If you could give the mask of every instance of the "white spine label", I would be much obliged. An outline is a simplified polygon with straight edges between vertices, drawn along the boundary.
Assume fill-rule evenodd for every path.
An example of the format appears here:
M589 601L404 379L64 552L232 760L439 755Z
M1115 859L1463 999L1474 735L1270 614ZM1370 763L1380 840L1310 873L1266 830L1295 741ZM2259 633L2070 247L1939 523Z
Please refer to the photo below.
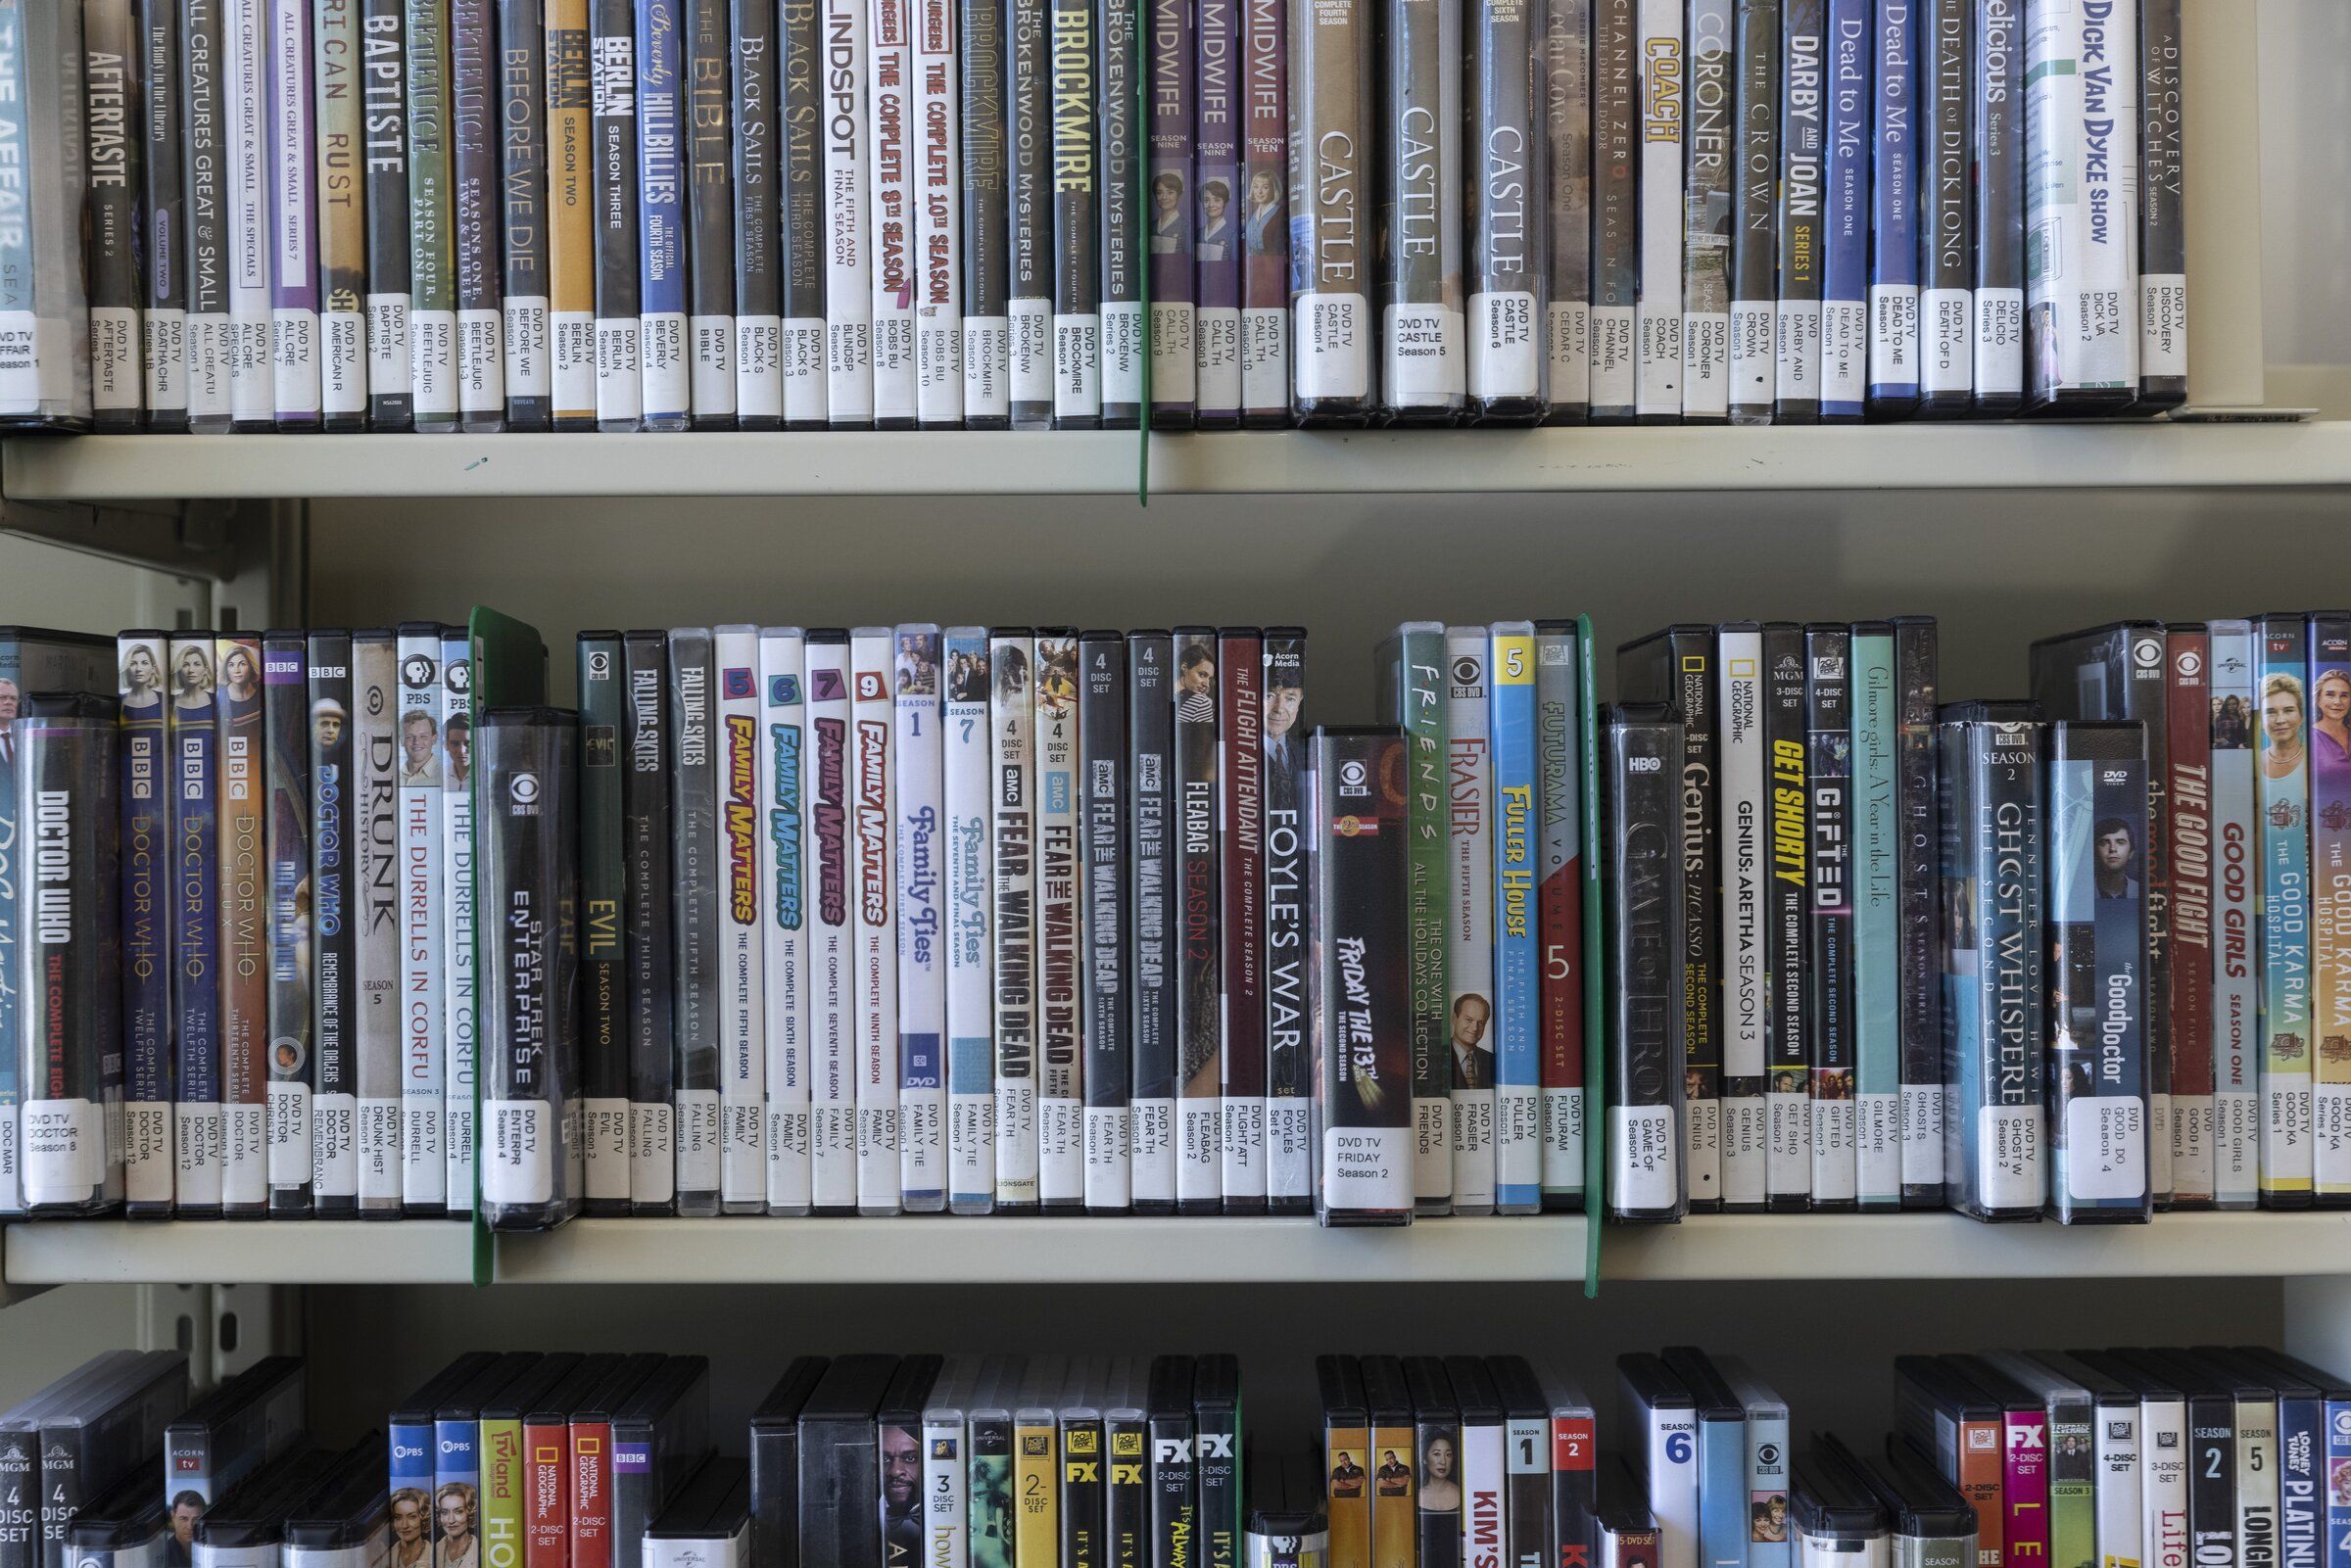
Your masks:
M1289 400L1289 310L1284 307L1246 309L1242 318L1243 350L1242 396L1246 410L1287 410Z
M590 1200L626 1202L630 1197L629 1105L625 1099L590 1098L581 1102L583 1117L585 1197Z
M2141 277L2141 375L2147 377L2183 377L2188 374L2187 324L2187 282L2183 274L2148 274Z
M1552 303L1547 309L1547 350L1550 378L1549 396L1555 404L1581 405L1588 404L1591 363L1589 306L1581 300Z
M539 1099L490 1100L485 1103L490 1135L485 1148L481 1175L483 1200L486 1205L533 1205L550 1203L552 1195L553 1151L550 1136L550 1105Z
M1355 399L1369 397L1368 301L1362 294L1302 294L1297 304L1297 395L1301 400Z
M1050 404L1054 393L1050 301L1041 298L1024 297L1010 300L1010 365L1012 400L1015 404Z
M503 339L506 392L514 398L547 398L552 386L549 350L550 307L547 297L515 296L504 300Z
M2041 1161L2041 1110L2037 1106L1984 1107L1977 1115L1978 1192L1981 1203L1988 1209L2039 1209L2045 1191Z
M73 1099L25 1101L22 1106L23 1190L26 1207L54 1204L86 1204L98 1198L106 1164L103 1107L92 1101Z
M2072 1197L2079 1200L2136 1199L2147 1194L2146 1106L2134 1096L2079 1096L2066 1103L2066 1154L2067 1183Z
M1730 319L1726 313L1694 312L1685 314L1683 327L1685 385L1683 402L1685 417L1719 419L1727 416L1730 398Z
M155 413L184 412L187 403L187 386L185 370L186 341L186 317L183 309L149 309L143 315L148 408Z
M1143 340L1144 307L1138 302L1105 303L1101 309L1102 398L1105 404L1137 404L1141 400L1145 350Z
M301 1082L272 1080L267 1087L267 1168L271 1187L298 1187L312 1179L311 1119L311 1090Z
M312 1098L312 1177L316 1197L322 1200L330 1198L355 1198L359 1190L359 1167L357 1154L357 1101L352 1095L321 1093Z
M599 318L596 324L597 412L600 422L633 422L641 417L644 405L640 366L639 323L635 316Z
M1900 1087L1902 1147L1901 1167L1903 1183L1939 1185L1943 1181L1943 1090L1941 1084L1909 1083Z
M120 409L135 410L140 407L144 390L141 376L139 311L134 308L91 306L89 311L93 405L100 410Z
M1611 1108L1611 1154L1608 1202L1611 1209L1624 1212L1659 1212L1674 1209L1679 1199L1673 1114L1669 1106L1644 1107L1621 1106Z
M123 1106L125 1197L131 1205L168 1205L172 1201L174 1184L171 1135L172 1106L167 1101L131 1101Z
M1462 348L1463 314L1433 305L1389 305L1384 319L1385 382L1389 404L1399 407L1438 406L1463 394L1465 369Z
M1010 348L1010 322L1005 316L966 316L963 323L965 419L970 420L1001 420L1009 416L1010 403L1009 357Z
M363 414L366 407L368 384L365 346L365 316L360 311L331 311L321 314L323 356L321 365L321 403L326 415Z
M1869 1093L1856 1095L1858 1133L1858 1191L1863 1198L1898 1200L1902 1179L1901 1096L1897 1093Z
M409 296L403 294L370 294L366 302L366 341L369 392L374 397L399 396L412 391L408 337Z
M221 1198L224 1124L220 1107L216 1102L177 1102L174 1106L174 1150L176 1169L176 1204L183 1209L216 1209Z
M1972 322L1973 291L1962 289L1925 290L1920 297L1920 331L1923 349L1919 372L1920 390L1927 395L1969 392L1973 384Z
M1920 292L1912 285L1880 285L1872 288L1870 303L1871 335L1869 379L1873 385L1906 389L1916 386L1920 378L1918 359Z
M1775 321L1777 332L1777 397L1783 400L1809 401L1821 398L1823 306L1816 300L1783 300L1776 307Z
M780 421L784 414L784 387L781 370L781 331L779 318L772 316L737 316L733 318L735 380L734 394L736 413L744 420Z
M2024 387L2024 291L2011 289L1988 289L1975 292L1975 385L1978 396L2020 397Z
M1744 406L1767 406L1774 401L1776 380L1775 304L1767 302L1735 302L1730 315L1732 403Z
M1083 420L1098 418L1100 410L1100 321L1092 314L1058 314L1052 317L1054 348L1054 408L1056 419Z
M1468 318L1471 323L1469 380L1473 395L1482 399L1531 399L1539 393L1539 358L1534 323L1535 298L1531 292L1481 292L1470 297Z
M1590 404L1595 410L1629 411L1634 405L1637 382L1635 310L1631 307L1596 306L1590 309L1591 349Z
M663 1206L673 1201L676 1188L675 1150L673 1107L655 1102L633 1102L630 1109L631 1195L635 1205Z
M731 316L696 315L690 320L693 347L690 381L693 414L702 417L732 417L736 414L735 318Z
M643 406L646 417L675 417L688 413L691 407L691 370L686 342L687 318L683 312L645 312L640 316L643 397Z
M1822 382L1820 396L1824 404L1848 404L1858 407L1865 400L1868 371L1868 309L1863 301L1825 301L1821 309Z
M1190 404L1196 401L1197 367L1194 344L1195 308L1189 301L1151 304L1151 337L1153 400L1155 404Z
M714 1090L694 1090L676 1089L677 1132L675 1151L678 1191L691 1194L717 1193L721 1185L721 1132L720 1094Z

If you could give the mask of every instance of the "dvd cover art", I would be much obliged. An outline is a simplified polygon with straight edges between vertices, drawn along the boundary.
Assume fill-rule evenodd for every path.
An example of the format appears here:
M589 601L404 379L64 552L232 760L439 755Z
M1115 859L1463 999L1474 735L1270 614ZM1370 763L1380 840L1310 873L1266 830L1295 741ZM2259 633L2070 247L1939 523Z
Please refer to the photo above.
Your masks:
M1241 359L1243 423L1254 428L1278 428L1290 423L1290 287L1293 206L1288 180L1288 6L1261 1L1242 6L1243 96L1241 184L1242 198Z
M1130 874L1125 814L1129 780L1127 640L1116 632L1087 632L1080 641L1084 936L1083 1090L1085 1106L1085 1201L1088 1212L1122 1212L1131 1204L1131 1060Z
M808 739L804 635L797 628L766 628L759 633L758 683L763 718L756 771L758 835L763 842L765 864L758 879L757 904L762 936L765 1112L766 1209L770 1214L801 1214L810 1209L810 1091L813 1058L810 1050L809 879L806 857Z
M589 1212L626 1214L630 1200L628 1044L629 998L625 926L626 886L623 732L628 695L621 637L614 632L584 632L578 640L579 739L579 950L581 970L579 1091L583 1152L583 1205Z
M88 286L87 324L93 429L131 432L139 426L144 389L139 317L136 160L130 133L138 92L135 25L130 0L105 0L83 8L81 70L86 129L85 262Z
M1374 325L1370 307L1374 237L1367 222L1372 189L1374 16L1372 0L1345 0L1331 5L1291 5L1288 12L1291 111L1298 132L1288 138L1289 166L1293 403L1302 423L1353 424L1367 420L1377 397L1372 378Z
M1175 960L1183 908L1176 835L1173 676L1175 641L1164 631L1140 631L1128 635L1129 845L1133 866L1133 994L1130 1090L1132 1200L1138 1212L1171 1212L1176 1201L1178 1139L1176 1110L1181 989Z
M1853 896L1850 840L1853 832L1850 636L1843 625L1814 625L1805 628L1806 700L1808 733L1806 824L1810 868L1805 968L1810 984L1806 1022L1812 1147L1811 1206L1815 1211L1850 1208L1858 1202L1858 1109L1854 1098L1856 1071Z
M225 172L227 165L225 85L220 71L186 69L183 98L185 164L183 210L186 220L185 405L187 428L196 433L218 433L230 429L229 358L231 352L226 281L228 275ZM221 60L225 44L219 0L192 0L180 10L179 42L182 61ZM406 402L408 365L404 355L398 367L402 398ZM407 261L405 232L399 240L401 274L405 284ZM401 225L405 229L405 168L404 165ZM403 0L378 0L396 10Z
M1542 1147L1541 1193L1545 1210L1578 1206L1585 1187L1586 1083L1586 1012L1594 982L1587 967L1587 927L1585 906L1588 868L1584 838L1587 792L1584 630L1572 622L1536 622L1536 743L1538 809L1537 934L1540 965L1538 988Z
M803 758L805 807L803 861L809 887L807 947L812 1204L819 1212L851 1212L856 1203L857 1148L854 1010L852 982L853 920L850 899L848 732L851 721L848 634L839 629L811 630L805 641L808 738Z
M670 799L673 1013L671 1099L675 1109L676 1204L681 1214L718 1213L722 1203L720 979L717 950L719 897L712 635L704 628L678 628L669 633Z
M1103 205L1096 120L1101 63L1097 59L1095 0L1051 0L1050 29L1052 113L1048 152L1053 172L1050 209L1052 273L1051 286L1052 426L1058 429L1095 428L1100 422L1103 393L1101 324Z
M989 640L983 627L951 628L941 641L940 678L945 699L944 807L946 830L945 947L948 1117L949 1209L956 1213L987 1212L995 1197L993 863Z
M1823 133L1824 161L1820 416L1822 422L1855 422L1865 416L1870 345L1868 316L1872 123L1873 109L1871 40L1875 0L1825 0L1826 43Z
M927 428L960 426L964 416L963 307L963 239L961 202L960 89L958 48L959 7L918 4L915 8L916 262L915 276L918 398L921 423Z
M1385 247L1382 285L1382 394L1392 417L1413 422L1449 422L1463 411L1467 388L1461 219L1463 212L1462 137L1463 18L1460 0L1384 0L1382 37L1384 106L1381 207Z
M1005 0L966 0L958 10L960 169L964 264L962 342L964 418L970 428L1009 428L1010 416L1010 348L1005 91ZM1177 5L1177 0L1154 0L1156 4Z
M170 849L170 782L178 771L169 762L165 681L166 641L162 634L125 633L118 641L120 777L119 781L121 940L121 1008L124 1097L121 1136L126 1212L133 1215L168 1216L173 1199L172 1116L173 1087L172 931L169 905L175 856ZM0 1189L14 1186L14 1162L0 1162ZM13 1193L0 1190L0 1208L14 1208ZM10 1105L0 1107L0 1121L15 1114Z
M362 90L355 90L355 77L364 79L361 6L349 4L315 9L314 24L317 93L315 132L317 224L316 321L318 329L317 368L321 421L326 429L356 431L366 426L368 390L364 302L366 256L363 202L365 119ZM150 99L150 151L173 138L153 133L160 126L176 126L171 108L155 106ZM167 155L176 170L179 153L175 144ZM170 53L164 54L163 71L173 70ZM176 239L175 224L166 231ZM169 48L166 37L153 40Z
M1423 1214L1449 1213L1454 1190L1451 1117L1452 1065L1448 1047L1446 729L1443 683L1445 628L1434 622L1407 623L1382 643L1377 658L1381 714L1393 716L1406 736L1408 869L1407 897L1408 961L1412 989L1415 1212Z
M782 332L785 423L789 429L822 428L827 421L828 398L826 347L827 266L822 214L824 202L824 144L818 128L821 112L821 7L795 6L779 12L779 222Z
M643 413L639 306L639 139L635 12L632 0L590 0L595 229L594 337L596 420L600 431L634 431Z
M175 1212L183 1216L218 1215L221 1200L224 1124L221 1101L219 926L217 722L214 712L215 669L211 637L200 635L169 639L168 736L174 762L170 832L181 848L179 872L170 881L173 962Z
M653 430L685 430L692 420L692 357L688 340L690 223L685 187L688 175L685 93L682 89L685 15L693 0L641 0L636 9L637 226L639 358L643 428Z
M731 0L689 0L685 16L684 97L690 249L687 284L688 378L694 427L732 430L738 423L738 369L736 265L738 256L734 158L739 128L733 123L735 64L740 55L748 67L757 39L737 36Z
M1313 1050L1310 1034L1311 921L1307 862L1312 826L1305 783L1310 733L1304 723L1306 638L1300 628L1268 628L1264 634L1263 723L1265 839L1265 961L1267 1078L1267 1149L1269 1199L1275 1212L1307 1212L1313 1202Z
M1054 282L1052 128L1052 0L1005 0L1006 207L1009 259L1007 289L1011 423L1015 429L1045 429L1051 424L1054 397L1052 319Z
M720 1051L720 1193L722 1212L760 1213L767 1212L765 997L765 950L757 890L763 835L759 831L758 757L761 745L758 629L744 624L715 628L712 642L717 698L713 740L718 870L725 889L717 904L717 1035Z
M902 1206L911 1212L935 1212L945 1209L948 1155L946 1054L947 965L942 946L947 936L946 852L949 825L944 821L942 643L936 626L909 624L896 627L893 672L894 856L898 916L896 927L900 1183Z
M871 144L867 81L868 29L863 0L822 0L824 68L821 186L824 283L826 402L827 419L836 428L859 428L871 424L874 413L872 332L872 258L867 226L870 202Z
M1825 209L1826 0L1783 0L1783 20L1778 226L1779 284L1775 314L1777 369L1773 418L1780 423L1812 423L1820 419L1823 370L1822 293L1826 241Z
M136 151L139 190L134 250L144 366L144 407L147 428L161 432L183 431L187 424L187 277L182 260L186 231L186 179L183 123L188 86L181 56L180 8L161 0L133 0L134 46L141 64L141 111L130 121L144 130ZM356 27L359 9L346 13ZM363 366L360 390L364 413Z
M1589 415L1591 356L1590 325L1592 236L1592 25L1590 0L1546 0L1542 16L1543 69L1541 105L1545 141L1547 301L1544 334L1549 423L1582 423Z
M732 246L734 403L740 429L780 429L785 414L781 329L780 139L778 56L780 10L751 0L735 0L730 10L733 42L731 117L736 130L724 155L731 158ZM724 67L723 60L697 56L697 71L707 60L714 71Z
M1780 143L1781 0L1737 0L1735 30L1735 155L1732 163L1730 270L1730 420L1736 424L1766 424L1773 418L1777 378L1776 323Z
M1196 71L1193 83L1195 184L1193 246L1198 418L1201 429L1232 428L1240 423L1243 392L1242 332L1242 167L1245 107L1243 0L1194 0Z
M1546 228L1534 211L1539 166L1536 117L1545 79L1540 8L1536 0L1503 0L1476 8L1470 24L1467 121L1474 136L1472 177L1466 181L1468 233L1466 380L1471 417L1493 423L1531 421L1542 414L1544 357L1537 327L1543 319Z
M1445 815L1447 1016L1454 1213L1490 1213L1495 1200L1495 1048L1488 1035L1494 1016L1493 781L1487 635L1483 626L1448 627L1445 637Z
M1669 707L1635 703L1610 710L1607 779L1612 853L1607 981L1616 1010L1609 1109L1611 1134L1607 1199L1609 1216L1627 1222L1672 1221L1687 1210L1687 1191L1681 1159L1685 1012L1676 1004L1683 987L1682 907L1666 884L1681 859L1680 823L1673 782L1680 774L1682 726Z
M1731 313L1732 192L1737 112L1734 0L1691 0L1685 24L1687 85L1685 119L1687 185L1684 195L1683 264L1684 418L1694 422L1719 422L1727 418L1731 397Z
M267 1123L269 1209L272 1214L307 1215L312 1205L312 1101L315 1080L312 1026L314 887L312 875L312 840L307 642L303 633L271 632L263 643L266 796L268 800L265 840L269 980L267 996L268 1058Z
M1903 3L1888 3L1877 6L1872 166L1871 170L1868 402L1873 415L1904 417L1916 409L1920 385L1918 295L1920 280L1920 58L1922 8Z
M548 300L547 348L552 424L557 430L596 429L596 236L598 184L595 174L594 84L598 68L590 23L592 0L547 0L545 15L546 156L548 171L546 272Z
M472 664L470 642L463 627L441 627L439 671L442 884L443 894L444 997L447 1009L442 1144L447 1162L446 1192L450 1211L468 1213L473 1207L478 1010L475 938L476 931L474 814L472 781Z
M450 0L450 57L452 128L451 194L457 329L457 389L461 428L492 433L504 427L503 325L500 309L500 143L506 135L499 90L498 23L492 0Z
M265 746L263 712L261 641L257 637L216 638L218 679L214 694L219 763L218 848L221 993L219 1041L223 1125L222 1212L260 1215L267 1207L268 960L266 933Z
M355 819L355 959L358 1192L362 1217L397 1217L403 1206L404 1163L402 1136L405 1043L400 998L405 994L402 910L405 902L404 823L399 783L401 716L398 641L389 630L355 633L352 641L352 746L358 807ZM174 702L174 727L181 715Z
M1919 22L1918 66L1921 160L1919 223L1922 252L1918 319L1920 412L1930 418L1952 418L1968 409L1973 390L1973 273L1976 244L1970 95L1973 86L1974 0L1930 0Z
M1022 630L998 630L989 639L990 720L994 785L991 808L993 877L996 1204L999 1209L1022 1211L1039 1203L1039 1124L1034 720L1033 685L1034 638Z
M1083 1205L1084 1117L1082 1047L1081 823L1080 736L1079 641L1073 628L1040 628L1034 641L1036 1000L1037 1078L1040 1202L1048 1211Z
M673 944L672 810L669 766L672 728L667 634L642 629L623 635L623 657L626 686L621 741L625 759L622 792L629 1124L630 1205L633 1212L646 1214L670 1212L676 1194L674 1078L675 970Z
M1174 955L1177 978L1176 1091L1178 1123L1177 1205L1184 1212L1214 1212L1222 1197L1219 1021L1221 991L1217 818L1219 747L1216 636L1209 628L1176 628L1174 646L1174 765L1176 782L1175 855L1181 902Z
M410 298L408 310L409 371L414 428L445 433L456 429L458 418L456 299L453 245L450 0L406 0L403 36L406 50L408 204ZM239 7L226 8L233 19Z
M851 633L851 734L844 763L852 808L853 952L858 1209L861 1213L895 1213L900 1207L898 1104L900 1091L896 956L896 892L891 836L895 798L891 746L893 642L888 628L869 627Z
M913 428L919 416L916 330L916 228L913 25L914 5L908 0L872 0L869 17L867 110L870 123L873 185L867 218L872 255L871 299L876 428Z
M1595 422L1629 423L1634 416L1637 378L1635 347L1640 263L1636 128L1635 0L1592 0L1593 224L1590 325L1590 418Z
M1222 1201L1225 1212L1262 1212L1267 1197L1264 903L1265 822L1263 730L1263 638L1256 628L1225 628L1218 636L1220 769L1218 799L1218 854L1221 885L1219 1042L1223 1112L1220 1132Z
M547 22L545 0L500 0L497 17L500 49L497 64L501 193L504 201L498 223L503 244L498 340L504 356L504 425L515 430L543 430L551 426L553 380L550 337L550 241L552 224L549 153L553 105L549 87L555 38Z

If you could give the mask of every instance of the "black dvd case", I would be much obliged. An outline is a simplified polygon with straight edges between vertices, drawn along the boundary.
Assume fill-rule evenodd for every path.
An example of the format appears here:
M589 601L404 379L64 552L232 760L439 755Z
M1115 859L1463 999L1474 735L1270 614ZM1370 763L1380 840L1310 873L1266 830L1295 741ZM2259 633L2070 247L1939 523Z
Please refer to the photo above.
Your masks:
M1607 756L1603 771L1609 860L1607 869L1607 978L1611 1007L1607 1083L1610 1158L1606 1202L1610 1218L1629 1222L1677 1220L1686 1210L1681 1124L1685 1081L1682 904L1676 883L1682 861L1679 799L1683 737L1680 720L1662 704L1620 704L1608 710Z

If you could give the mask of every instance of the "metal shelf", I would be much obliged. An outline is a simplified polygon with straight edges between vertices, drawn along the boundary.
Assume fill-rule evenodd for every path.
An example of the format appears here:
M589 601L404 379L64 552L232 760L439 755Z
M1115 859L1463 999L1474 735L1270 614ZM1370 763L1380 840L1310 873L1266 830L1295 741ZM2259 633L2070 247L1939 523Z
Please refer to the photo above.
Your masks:
M144 1221L24 1222L0 1231L0 1277L8 1287L75 1283L406 1284L465 1283L471 1281L472 1226L460 1221Z
M2237 488L2351 485L2351 420L2294 424L2019 424L1818 427L1268 432L1152 438L1149 486L1154 495L1559 493L1925 489ZM0 492L17 500L119 501L214 499L322 499L1040 495L1133 496L1142 464L1137 434L944 432L622 435L87 437L0 441Z

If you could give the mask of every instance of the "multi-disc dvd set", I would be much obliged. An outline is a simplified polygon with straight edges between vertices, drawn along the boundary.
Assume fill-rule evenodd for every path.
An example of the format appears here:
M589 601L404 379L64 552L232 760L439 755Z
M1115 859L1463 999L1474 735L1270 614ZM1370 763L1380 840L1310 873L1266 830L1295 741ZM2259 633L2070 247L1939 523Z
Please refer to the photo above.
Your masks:
M1587 1209L1632 1223L1710 1212L1952 1210L1983 1220L2144 1221L2159 1210L2329 1207L2351 1202L2351 615L2321 611L2193 623L2126 622L2034 643L2027 697L1946 700L1934 620L1679 623L1617 649L1615 704L1601 707L1588 622L1404 623L1373 651L1376 725L1310 725L1308 638L1300 628L752 627L580 634L577 708L472 706L471 644L451 627L221 635L133 631L105 641L15 629L0 645L19 683L0 819L24 872L0 882L21 983L4 1012L7 1211L41 1217L467 1214L528 1230L586 1214L1312 1213L1334 1225Z
M0 421L16 427L131 431L1228 428L1319 424L1756 423L2163 412L2187 396L2183 0L1554 0L1491 8L1445 0L881 0L769 8L724 0L29 1L6 58L0 125L26 172L0 259Z
M2351 1519L2339 1478L2351 1455L2351 1382L2259 1346L1905 1354L1870 1372L1892 1388L1886 1421L1873 1431L1826 1432L1738 1355L1681 1346L1617 1355L1599 1402L1549 1362L1511 1354L1327 1354L1278 1371L1310 1388L1310 1428L1295 1432L1246 1405L1242 1362L1231 1354L1115 1356L860 1354L794 1357L733 1431L712 1418L712 1364L700 1354L468 1352L422 1382L349 1448L324 1449L310 1435L298 1359L265 1360L192 1402L180 1353L108 1352L0 1414L0 1485L41 1497L40 1519L0 1538L12 1563L144 1568L179 1559L218 1568L449 1568L505 1558L542 1568L819 1568L923 1562L1016 1568L1171 1567L1282 1560L1343 1568L1454 1568L1483 1562L1773 1568L1846 1557L1936 1568L2198 1554L2206 1561L2315 1561Z

